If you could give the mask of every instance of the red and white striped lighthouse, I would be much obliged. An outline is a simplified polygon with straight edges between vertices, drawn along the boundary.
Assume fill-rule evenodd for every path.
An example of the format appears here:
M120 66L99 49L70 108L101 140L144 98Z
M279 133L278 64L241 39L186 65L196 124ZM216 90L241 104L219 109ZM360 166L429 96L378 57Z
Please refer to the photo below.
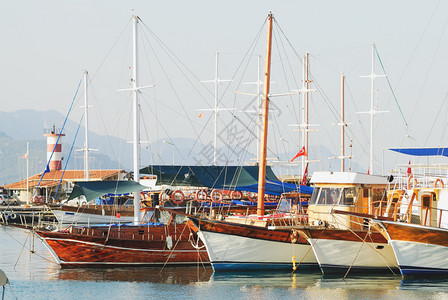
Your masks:
M43 135L47 137L47 162L49 161L51 156L51 160L49 163L49 169L50 171L54 171L61 170L62 166L62 153L61 140L60 138L57 145L55 149L55 146L59 136L65 136L65 134L61 134L57 133L56 132L54 124L51 132ZM54 149L54 154L53 152Z

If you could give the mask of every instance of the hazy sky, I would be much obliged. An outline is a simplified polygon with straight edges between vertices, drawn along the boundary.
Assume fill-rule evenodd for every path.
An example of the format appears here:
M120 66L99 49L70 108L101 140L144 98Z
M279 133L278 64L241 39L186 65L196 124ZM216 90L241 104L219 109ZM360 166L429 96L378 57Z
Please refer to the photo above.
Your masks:
M84 1L4 1L0 3L1 56L0 61L0 111L13 111L21 109L56 110L66 115L84 69L92 75L92 90L89 94L94 107L91 111L91 131L130 138L130 97L114 90L129 87L131 30L130 19L133 10L144 22L142 40L153 40L148 28L181 60L161 68L168 56L157 44L145 44L141 51L141 85L156 84L156 88L144 92L142 103L144 139L151 140L186 137L200 140L205 145L212 140L212 125L209 111L200 119L198 109L212 107L214 86L197 82L214 78L214 51L220 50L220 75L222 79L235 78L230 86L222 84L222 106L235 109L234 113L247 107L251 98L235 94L235 89L252 93L255 89L238 83L256 80L256 55L264 54L265 33L263 23L270 9L282 31L277 30L274 51L284 51L288 61L278 56L273 58L273 92L284 92L301 86L302 73L300 62L294 54L310 53L311 72L315 81L311 87L319 89L311 98L311 123L320 124L318 132L310 134L310 144L315 147L324 145L337 155L339 150L339 128L330 124L338 122L340 73L347 75L346 120L352 123L349 138L353 139L354 161L367 169L369 117L354 112L370 110L370 81L359 76L371 73L371 44L375 42L389 79L408 125L406 126L386 80L376 80L375 106L390 113L376 116L375 170L381 171L383 147L444 146L446 142L445 129L447 125L446 78L448 43L447 29L448 3L440 1L262 1ZM274 100L279 112L269 138L273 152L296 152L302 145L299 134L286 125L300 121L300 97ZM329 161L317 151L310 153L322 162L315 165L315 169L339 169L339 161ZM392 168L395 163L407 163L409 158L386 153L386 168ZM235 124L236 131L253 130L254 126L247 116ZM219 125L227 129L233 117L230 113L222 112ZM72 120L78 122L82 113L80 99L73 109ZM249 50L261 29L257 46ZM376 74L384 74L376 59ZM248 51L252 55L249 60L242 60ZM255 142L246 147L255 149ZM240 133L242 139L250 138Z

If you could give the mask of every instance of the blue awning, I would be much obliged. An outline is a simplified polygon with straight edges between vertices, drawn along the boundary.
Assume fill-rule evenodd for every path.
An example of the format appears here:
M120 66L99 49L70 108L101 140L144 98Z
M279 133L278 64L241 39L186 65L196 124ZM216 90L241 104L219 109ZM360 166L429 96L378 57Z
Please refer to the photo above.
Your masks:
M267 194L280 196L282 193L291 192L298 192L311 195L313 191L313 187L298 185L300 186L294 184L276 181L266 181L265 188L265 193ZM236 187L236 190L253 192L256 193L258 192L258 184L252 184L254 185L249 185Z
M408 155L417 156L444 156L448 157L448 148L398 148L394 149L390 148L389 150Z

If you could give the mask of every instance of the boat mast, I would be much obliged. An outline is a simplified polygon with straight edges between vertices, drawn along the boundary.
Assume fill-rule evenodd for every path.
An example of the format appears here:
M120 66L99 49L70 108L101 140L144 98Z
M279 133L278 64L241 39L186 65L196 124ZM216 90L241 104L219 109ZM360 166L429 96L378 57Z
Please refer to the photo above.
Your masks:
M26 169L27 187L27 191L26 198L27 196L26 204L28 205L30 204L29 193L29 142L27 142L26 162Z
M373 155L374 147L374 114L389 112L387 111L381 111L375 110L374 103L374 94L375 96L374 83L375 79L379 77L384 77L387 75L379 75L375 74L375 51L376 47L374 43L372 45L371 74L366 76L360 76L362 77L366 77L371 79L371 104L370 111L364 113L370 114L370 148L369 169L369 173L374 175L374 159Z
M139 125L139 117L138 110L139 106L138 99L138 78L137 65L138 61L137 40L137 25L139 20L138 16L132 16L133 24L133 76L132 80L133 98L133 171L134 181L138 183L140 182L140 177L139 168L140 164L139 141L139 134L140 130ZM134 193L134 223L138 224L140 220L140 193Z
M341 75L341 172L345 172L345 142L344 138L345 132L345 126L344 113L345 115L344 106L344 97L345 93L344 89L345 77L344 75Z
M214 83L214 107L215 108L211 109L214 113L214 129L213 152L213 165L217 166L217 145L218 141L217 137L218 133L218 123L219 111L224 110L231 110L231 108L228 109L224 108L219 108L218 103L219 105L219 100L218 89L219 83L224 82L229 82L233 80L227 80L219 79L219 74L218 70L219 62L219 53L220 52L216 51L215 58L215 79L211 80L205 80L200 82L207 83ZM203 110L211 110L209 109L200 109Z
M259 170L258 188L257 207L257 216L264 216L264 205L266 177L266 167L267 145L268 118L269 108L270 75L271 63L272 28L273 14L269 12L268 19L266 47L266 55L264 81L264 97L262 105L262 131L260 147Z
M303 84L304 96L304 109L303 114L304 112L303 119L304 121L303 136L305 151L309 151L308 145L309 137L309 82L310 84L309 77L309 53L307 52L304 57L304 77L303 75L304 80ZM302 174L304 174L306 165L307 157L308 156L302 156Z
M88 74L87 70L85 71L84 72L84 89L85 101L84 105L85 123L85 132L84 153L84 176L86 181L89 181L89 155L88 134L88 85L87 78Z

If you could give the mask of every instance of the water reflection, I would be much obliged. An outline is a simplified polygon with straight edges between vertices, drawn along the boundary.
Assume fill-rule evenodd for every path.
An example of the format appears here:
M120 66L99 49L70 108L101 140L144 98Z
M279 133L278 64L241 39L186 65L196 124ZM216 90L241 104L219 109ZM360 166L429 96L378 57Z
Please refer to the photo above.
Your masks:
M190 284L200 282L209 282L214 271L209 267L198 266L200 267L173 267L161 269L162 268L125 268L103 269L81 268L83 269L61 269L56 275L54 279L80 281L114 281L137 282L167 283L170 284Z

